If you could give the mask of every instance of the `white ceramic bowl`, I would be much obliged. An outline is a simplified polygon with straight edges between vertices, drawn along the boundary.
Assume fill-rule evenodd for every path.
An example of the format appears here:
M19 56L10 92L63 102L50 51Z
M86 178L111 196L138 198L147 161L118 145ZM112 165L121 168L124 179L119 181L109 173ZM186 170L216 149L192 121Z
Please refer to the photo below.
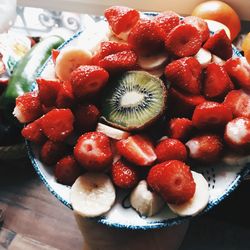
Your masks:
M190 218L191 217L180 217L173 213L167 206L158 214L149 218L143 218L133 209L131 207L129 203L129 192L118 190L116 202L110 211L101 217L96 218L96 221L114 227L134 229L147 229L169 227L180 223ZM208 182L210 196L208 205L202 213L207 212L223 200L238 186L240 182L249 171L250 167L248 163L250 160L249 156L244 158L229 160L230 164L222 162L212 166L200 166L193 168L196 171L202 173ZM70 187L57 183L51 168L45 166L39 159L39 147L26 141L29 156L36 171L41 179L52 194L65 205L71 209L72 209L69 198ZM48 60L39 72L39 76L50 77L54 74L54 67L51 57ZM62 49L69 46L73 46L81 41L84 32L79 32L66 41L59 49ZM233 47L234 56L241 56L241 54ZM148 15L155 15L153 12Z

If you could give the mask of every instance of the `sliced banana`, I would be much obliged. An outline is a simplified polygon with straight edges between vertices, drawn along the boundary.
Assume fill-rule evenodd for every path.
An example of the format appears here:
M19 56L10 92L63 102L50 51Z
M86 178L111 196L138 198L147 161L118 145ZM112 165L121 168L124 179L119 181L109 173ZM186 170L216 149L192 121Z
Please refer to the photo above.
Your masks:
M209 200L209 193L208 184L206 180L203 176L203 175L196 172L192 171L192 173L194 180L196 184L196 189L193 197L187 202L183 204L179 205L172 204L168 204L169 208L175 213L181 216L193 216L197 214L203 210L207 205Z
M212 55L212 62L213 62L219 65L224 65L225 61L219 57L213 54Z
M202 48L198 51L198 52L194 57L198 60L202 67L203 68L204 68L210 63L212 59L212 55L211 52Z
M97 126L96 130L97 132L101 132L108 136L109 137L113 139L118 140L125 139L129 137L130 133L127 132L116 128L111 127L102 123L98 123Z
M70 198L72 206L75 212L83 217L94 217L99 216L105 213L110 210L115 201L115 189L110 178L106 174L100 173L87 173L77 178L70 191Z
M165 203L164 202L161 197L154 193L148 190L147 182L145 180L141 180L139 183L132 192L130 196L130 202L133 208L140 213L140 215L149 217L154 215L158 213L163 207Z
M230 40L231 40L231 34L229 28L225 25L217 21L205 19L206 23L207 22L209 30L213 32L215 32L219 30L224 29L226 33Z
M158 54L160 55L155 55L147 57L142 57L142 56L138 58L138 64L142 69L147 70L152 70L157 69L166 64L167 60L168 60L168 56L165 54Z
M77 47L69 47L64 49L59 53L59 54L56 60L55 67L55 72L57 76L60 80L68 80L70 79L70 75L72 71L81 65L86 65L91 63L92 56L91 52L85 49Z
M147 70L148 74L149 72L150 74L160 78L164 73L165 67L164 65L163 67L151 70Z
M124 41L127 41L128 39L129 34L131 30L132 29L129 30L125 32L121 32L120 34L116 35L118 38Z

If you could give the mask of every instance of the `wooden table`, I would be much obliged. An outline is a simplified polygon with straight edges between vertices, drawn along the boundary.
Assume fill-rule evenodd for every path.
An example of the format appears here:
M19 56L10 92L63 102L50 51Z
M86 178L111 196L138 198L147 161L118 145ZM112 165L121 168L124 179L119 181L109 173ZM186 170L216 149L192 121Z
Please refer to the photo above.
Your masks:
M78 229L72 213L69 209L64 206L50 194L34 172L32 167L27 158L23 160L14 162L0 162L0 209L4 210L4 221L1 225L0 234L0 250L6 249L15 250L50 250L54 249L67 250L75 250L82 249L82 237ZM231 250L236 249L245 250L250 249L250 243L249 239L250 233L250 210L249 197L250 183L245 181L229 198L207 214L196 218L191 221L189 229L180 250L186 250L190 249L195 250L219 250L224 249ZM146 245L143 250L147 250ZM157 248L151 250L157 250Z

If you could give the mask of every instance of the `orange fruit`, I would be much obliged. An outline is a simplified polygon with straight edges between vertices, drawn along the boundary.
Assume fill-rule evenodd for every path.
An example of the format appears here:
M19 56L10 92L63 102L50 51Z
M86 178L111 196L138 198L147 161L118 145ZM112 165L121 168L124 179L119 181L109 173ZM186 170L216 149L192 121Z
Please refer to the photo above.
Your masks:
M200 17L204 19L208 19L217 21L222 23L228 27L231 33L231 40L234 40L237 35L239 34L241 27L240 19L238 15L232 7L225 3L221 1L208 1L200 4L196 6L192 13L192 15Z
M244 39L242 43L242 49L244 53L244 55L246 58L249 64L250 64L250 32L249 32Z

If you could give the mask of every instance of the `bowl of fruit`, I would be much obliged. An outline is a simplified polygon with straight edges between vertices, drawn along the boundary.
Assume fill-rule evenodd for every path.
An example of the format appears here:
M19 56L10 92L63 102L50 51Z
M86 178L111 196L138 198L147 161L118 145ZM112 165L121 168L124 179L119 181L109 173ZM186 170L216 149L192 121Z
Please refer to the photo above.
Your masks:
M232 44L230 39L223 28L211 33L205 20L191 16L183 18L171 11L160 13L141 13L137 10L121 6L114 6L107 9L104 14L106 18L82 32L77 33L56 50L42 68L32 91L17 98L14 114L19 121L26 124L21 133L26 138L29 156L35 169L50 192L64 204L83 217L95 218L99 222L110 226L134 229L145 229L167 227L178 224L194 216L208 211L230 194L249 171L250 119L249 111L250 103L250 74L249 65Z

